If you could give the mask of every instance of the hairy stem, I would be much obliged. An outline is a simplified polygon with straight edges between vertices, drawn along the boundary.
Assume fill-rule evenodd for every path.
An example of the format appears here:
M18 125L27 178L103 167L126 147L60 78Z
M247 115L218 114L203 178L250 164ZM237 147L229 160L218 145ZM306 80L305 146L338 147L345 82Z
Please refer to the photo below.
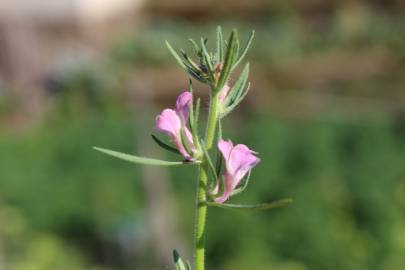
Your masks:
M205 244L205 238L206 232L205 227L206 223L207 209L206 201L207 197L208 171L208 161L203 159L203 163L199 166L199 176L197 188L196 209L195 234L195 270L204 270ZM216 92L211 98L210 103L208 120L206 132L205 145L207 151L212 147L215 136L215 132L216 128L217 120L218 94Z
M218 98L219 94L215 92L211 98L210 103L208 120L206 132L205 144L207 151L211 148L215 137L215 132L217 123L218 109Z
M207 170L206 166L202 165L200 167L198 183L197 189L196 208L197 214L196 212L195 231L195 240L194 238L195 246L195 270L204 270L205 245L205 230L207 210L207 205L205 204L206 198L206 188L208 179L207 174Z

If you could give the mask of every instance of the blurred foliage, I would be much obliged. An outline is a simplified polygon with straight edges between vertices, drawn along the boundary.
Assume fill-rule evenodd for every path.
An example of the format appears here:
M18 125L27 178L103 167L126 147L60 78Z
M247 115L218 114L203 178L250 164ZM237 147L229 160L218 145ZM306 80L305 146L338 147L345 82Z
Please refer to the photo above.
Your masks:
M405 251L405 221L404 208L405 184L405 143L403 131L397 128L394 122L370 123L361 126L346 119L332 121L325 116L309 121L290 120L274 115L249 114L244 118L228 122L226 130L230 130L236 141L246 143L259 150L263 163L253 172L250 190L235 201L251 203L276 199L287 196L295 199L292 206L270 212L242 213L220 209L210 210L209 218L208 258L212 269L356 269L401 269L405 263L402 255ZM45 125L25 135L2 134L0 141L2 152L0 164L1 226L2 243L9 260L9 269L84 269L91 264L122 265L122 259L108 258L102 252L122 252L125 242L141 243L148 231L145 227L142 210L144 198L141 185L132 166L98 154L90 149L92 145L110 145L123 150L134 149L133 141L136 132L144 132L145 128L136 129L125 110L97 105L92 111L75 106L73 111L63 110L63 117L56 113ZM184 212L180 225L189 236L192 230L192 207L194 184L189 181L194 172L192 169L176 169L172 171L178 207Z
M152 126L142 126L143 115L134 116L123 89L134 68L166 68L176 65L163 45L166 38L175 46L183 45L186 38L213 35L217 21L201 24L161 19L154 21L135 35L122 40L102 64L90 70L80 70L57 77L47 85L54 107L44 121L30 131L20 133L3 126L0 136L0 263L4 257L7 270L59 269L63 270L154 269L153 254L145 246L150 230L147 226L144 193L137 167L104 156L90 149L94 144L127 152L136 152L136 134L152 132ZM351 270L402 270L405 265L405 122L403 115L383 115L375 121L352 119L344 114L322 114L306 120L296 120L268 110L260 112L252 109L225 121L226 134L260 152L262 162L253 173L249 190L233 201L253 203L291 196L295 201L291 206L269 212L243 213L212 208L208 216L208 269ZM257 38L248 57L263 72L285 71L264 74L275 81L284 80L278 86L281 92L289 88L312 88L288 66L298 65L300 72L316 71L304 61L340 51L356 64L358 54L366 52L366 60L382 53L389 64L375 67L384 69L384 75L348 80L346 72L337 88L348 88L357 93L365 89L369 95L378 90L378 97L394 92L403 94L405 49L404 20L362 5L338 10L328 17L311 23L296 14L260 18L250 21L223 22L224 28L237 27L242 34L256 28ZM192 235L194 191L195 185L190 181L195 173L191 168L170 170L177 209L183 213L179 219L181 230L187 239ZM12 103L0 96L0 120L6 117ZM322 69L333 68L336 62L323 62ZM332 60L341 59L340 53ZM267 89L265 84L257 86Z

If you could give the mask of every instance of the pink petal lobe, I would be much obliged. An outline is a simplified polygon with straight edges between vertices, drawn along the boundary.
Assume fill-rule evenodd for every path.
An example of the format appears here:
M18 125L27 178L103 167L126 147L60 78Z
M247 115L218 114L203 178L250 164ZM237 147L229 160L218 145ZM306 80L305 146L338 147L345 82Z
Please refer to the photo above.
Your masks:
M190 92L186 91L179 95L176 101L176 104L175 109L181 120L183 124L186 124L187 121L189 116L189 108L190 104L192 101L192 95Z
M221 152L223 157L225 160L226 162L229 159L231 152L233 148L233 144L230 140L226 141L222 139L220 139L217 144L218 148Z
M248 146L241 144L237 144L232 150L232 152L229 158L229 172L234 176L237 183L238 184L242 178L246 175L246 173L260 162L260 159L253 154L254 152L247 147Z
M158 130L163 132L167 134L171 137L178 137L179 135L180 130L181 126L181 121L179 117L175 111L171 109L164 109L161 114L157 116L156 120L156 124L155 126Z

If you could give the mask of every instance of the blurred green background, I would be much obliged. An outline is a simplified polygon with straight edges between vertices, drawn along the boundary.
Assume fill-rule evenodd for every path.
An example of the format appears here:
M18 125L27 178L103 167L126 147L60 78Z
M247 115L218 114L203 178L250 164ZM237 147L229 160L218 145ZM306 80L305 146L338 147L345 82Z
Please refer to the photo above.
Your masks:
M212 45L216 25L222 25L226 33L235 27L244 41L252 28L256 30L256 37L247 58L252 68L250 95L236 113L225 120L225 136L258 150L262 161L253 172L249 189L243 195L233 198L232 202L253 203L289 197L294 199L292 206L267 212L250 213L213 209L208 212L207 269L234 270L258 269L297 270L403 270L405 265L405 5L400 1L223 1L199 1L193 2L177 1L146 1L123 25L115 26L114 20L86 31L108 31L102 29L119 27L124 30L113 36L107 35L93 46L100 49L92 61L83 63L81 55L73 59L75 64L47 70L34 80L21 82L3 72L0 81L0 270L161 269L171 268L171 248L177 248L184 257L191 258L196 170L190 167L169 169L144 168L110 158L92 150L93 145L129 152L164 158L177 158L161 151L150 139L155 116L165 107L174 103L176 95L187 87L187 79L165 48L163 40L168 40L175 46L189 49L188 38L208 37ZM197 94L204 98L207 89L196 82Z

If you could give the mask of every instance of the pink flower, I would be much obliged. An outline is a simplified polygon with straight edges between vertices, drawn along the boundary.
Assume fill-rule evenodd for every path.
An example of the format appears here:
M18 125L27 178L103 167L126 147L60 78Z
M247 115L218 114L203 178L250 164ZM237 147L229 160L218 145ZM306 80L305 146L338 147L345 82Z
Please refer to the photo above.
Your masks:
M228 93L230 89L229 85L225 84L218 96L220 102L223 103L228 94Z
M193 142L191 133L187 127L187 123L189 115L189 106L192 101L192 94L189 92L182 92L178 97L176 103L175 109L164 109L161 114L157 116L156 121L156 129L167 134L175 145L183 157L187 160L191 160L192 156L187 151L182 142L181 137L181 129L184 129L185 134L187 142L191 150L194 151L195 149Z
M259 158L254 155L257 153L249 149L246 145L240 144L233 146L232 141L219 140L218 144L218 148L222 155L225 160L226 166L226 170L224 176L224 193L219 197L215 199L216 202L221 203L225 202L229 197L234 189L235 189L246 174L250 170L260 162Z

